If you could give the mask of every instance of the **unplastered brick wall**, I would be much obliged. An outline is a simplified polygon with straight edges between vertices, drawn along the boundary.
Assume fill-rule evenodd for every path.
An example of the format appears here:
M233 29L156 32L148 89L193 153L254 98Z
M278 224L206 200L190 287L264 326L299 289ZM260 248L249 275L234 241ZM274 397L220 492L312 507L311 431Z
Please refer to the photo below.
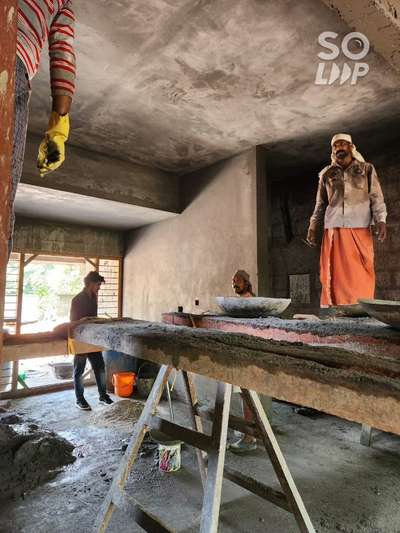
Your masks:
M400 300L400 155L395 153L386 157L381 156L374 161L377 169L380 175L388 210L388 237L385 243L376 245L375 250L375 260L377 280L377 289L376 296L383 299Z
M307 231L309 219L313 209L318 177L318 170L303 172L299 169L299 177L292 177L272 183L271 193L273 210L272 215L272 285L273 295L277 297L290 297L290 274L308 274L310 283L310 304L302 304L302 307L313 309L319 306L320 289L319 276L319 249L310 249L303 242ZM377 281L376 298L400 300L400 155L392 152L374 158L370 156L370 161L376 166L382 185L388 209L388 240L382 244L375 241L375 261Z
M272 201L272 252L271 256L272 278L272 288L274 297L290 297L290 276L308 274L310 287L309 304L304 304L304 307L317 307L319 297L318 262L318 251L306 246L303 241L306 235L308 222L315 194L314 186L316 182L314 177L308 173L299 178L290 178L277 182L273 182L271 191Z

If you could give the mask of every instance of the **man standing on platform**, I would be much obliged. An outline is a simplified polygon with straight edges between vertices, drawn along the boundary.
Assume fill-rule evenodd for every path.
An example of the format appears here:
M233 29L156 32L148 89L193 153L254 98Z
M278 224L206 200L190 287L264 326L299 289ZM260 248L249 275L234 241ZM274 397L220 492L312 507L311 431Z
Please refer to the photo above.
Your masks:
M315 207L308 230L307 240L310 245L316 246L316 229L324 217L324 231L320 259L320 277L322 286L321 307L357 304L359 298L373 299L375 291L375 279L373 239L370 227L374 222L379 241L383 242L387 235L386 219L387 211L379 180L373 165L365 161L354 145L350 134L336 134L331 140L331 163L320 172L318 189Z
M30 82L38 71L43 49L47 41L50 59L50 79L52 99L52 109L44 138L39 147L37 163L39 173L42 177L61 166L65 159L65 145L69 135L69 113L75 89L75 54L74 50L75 20L71 0L18 0L17 35L17 53L15 87L15 119L12 162L12 190L10 198L10 220L8 256L12 249L12 237L14 225L14 202L17 189L22 174L28 121L28 111L31 88Z
M113 400L108 395L106 391L106 384L105 367L102 352L96 352L85 354L78 354L74 356L74 383L76 398L76 404L79 409L86 410L91 410L90 406L84 397L83 375L86 364L86 358L90 361L95 377L99 394L99 401L107 405L112 404ZM80 320L87 317L97 317L98 311L98 293L102 284L106 280L96 271L90 271L84 279L84 289L77 295L73 299L71 304L70 317L71 322Z

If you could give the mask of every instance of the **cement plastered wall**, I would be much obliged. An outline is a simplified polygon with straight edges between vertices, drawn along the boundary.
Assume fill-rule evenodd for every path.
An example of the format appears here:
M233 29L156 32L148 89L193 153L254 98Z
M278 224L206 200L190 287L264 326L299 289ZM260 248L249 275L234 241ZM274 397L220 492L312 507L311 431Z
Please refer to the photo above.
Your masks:
M183 177L183 200L185 207L181 215L169 220L148 226L133 232L129 236L124 264L124 314L138 319L160 320L162 312L174 310L181 304L187 311L194 310L194 300L199 298L201 310L216 309L213 298L217 295L232 295L231 278L236 268L244 268L250 272L257 290L257 202L256 197L257 179L254 161L256 150L251 150L233 158Z
M319 271L319 247L311 250L302 241L306 235L309 219L313 209L318 177L316 169L312 171L299 168L297 175L272 184L272 247L271 254L273 295L279 297L289 297L289 274L310 274L311 290L311 307L318 307L320 294ZM400 158L395 151L389 150L383 154L369 155L368 159L374 164L380 177L388 209L388 227L389 235L387 241L382 244L375 242L375 263L377 280L376 297L386 299L400 299L400 275L399 271L400 255L400 213L398 208L400 200Z
M57 254L90 257L122 257L124 248L124 241L122 233L105 229L44 221L22 217L17 217L14 234L13 248L14 252L28 252L46 254Z

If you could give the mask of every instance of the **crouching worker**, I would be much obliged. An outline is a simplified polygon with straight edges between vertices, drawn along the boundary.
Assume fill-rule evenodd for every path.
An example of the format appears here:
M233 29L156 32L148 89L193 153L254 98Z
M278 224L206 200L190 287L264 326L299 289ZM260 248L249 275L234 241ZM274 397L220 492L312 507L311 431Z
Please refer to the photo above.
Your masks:
M78 354L74 356L74 385L76 397L76 404L79 409L86 410L91 410L90 406L84 397L83 375L86 364L86 358L90 361L95 377L99 394L99 402L106 404L112 404L113 400L109 397L106 391L106 384L105 367L102 352L95 352L86 354ZM96 271L90 271L84 279L84 289L77 295L72 300L70 312L70 321L77 321L86 317L97 317L98 309L98 293L102 284L106 280Z

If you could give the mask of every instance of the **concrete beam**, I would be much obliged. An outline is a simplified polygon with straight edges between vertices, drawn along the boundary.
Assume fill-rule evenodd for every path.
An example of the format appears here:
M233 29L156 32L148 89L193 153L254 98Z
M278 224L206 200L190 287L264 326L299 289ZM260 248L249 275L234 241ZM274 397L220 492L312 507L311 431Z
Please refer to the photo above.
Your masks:
M44 179L40 178L36 166L37 152L41 137L29 133L27 140L25 160L22 182L26 184L109 200L117 202L175 213L180 213L179 177L158 169L147 167L124 161L110 158L100 153L93 152L68 144L66 160L62 167Z
M14 93L15 77L16 41L17 0L5 0L1 2L0 13L1 26L0 37L1 60L0 75L0 191L0 311L0 360L1 362L2 335L4 311L4 297L6 272L8 257L8 247L10 216L10 200L12 188L12 179L11 175L14 120Z
M55 254L68 256L91 257L122 257L124 252L124 238L122 233L106 229L82 226L78 225L46 221L38 219L34 219L17 216L14 233L13 246L13 252L35 253L51 255Z
M395 69L400 73L400 0L323 0L324 4L338 12L339 16L353 29L365 34L376 51Z

